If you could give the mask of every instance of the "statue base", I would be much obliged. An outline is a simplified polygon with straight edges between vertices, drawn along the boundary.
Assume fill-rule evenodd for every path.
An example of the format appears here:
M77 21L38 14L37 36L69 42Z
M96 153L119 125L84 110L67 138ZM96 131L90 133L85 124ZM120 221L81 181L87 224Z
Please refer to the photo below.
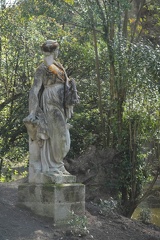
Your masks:
M31 183L20 184L18 190L18 202L20 206L24 206L30 209L35 213L39 215L53 218L53 222L56 224L67 224L67 221L70 219L73 212L78 215L84 215L85 211L85 187L83 184L75 183L65 183L61 184L45 183L41 184Z
M29 183L35 183L39 184L52 183L58 184L65 183L75 183L76 181L76 176L70 175L56 174L50 173L46 173L36 172L38 173L30 174L29 175Z

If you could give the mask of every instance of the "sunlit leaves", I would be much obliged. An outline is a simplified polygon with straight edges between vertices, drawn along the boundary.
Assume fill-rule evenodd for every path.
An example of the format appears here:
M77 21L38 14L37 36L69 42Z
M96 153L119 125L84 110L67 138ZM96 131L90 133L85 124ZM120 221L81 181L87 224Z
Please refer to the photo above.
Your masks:
M74 0L63 0L67 3L73 5L74 4Z
M0 119L0 130L1 134L0 139L0 155L3 159L7 159L11 161L16 161L18 157L20 161L23 153L23 157L28 149L28 145L27 141L28 139L25 127L23 123L23 119L28 113L28 93L32 83L36 67L40 64L42 56L41 49L40 47L47 38L60 40L64 33L61 25L55 22L55 19L44 15L36 16L31 14L25 15L21 5L3 10L1 19L2 23L1 36L1 82L0 107L2 105ZM18 151L11 158L11 151Z
M3 11L2 16L1 44L2 48L2 66L0 88L1 86L0 104L5 102L6 99L12 99L5 106L1 112L0 120L0 128L2 135L0 139L1 155L11 152L16 152L15 159L19 158L15 148L18 148L20 160L22 155L20 149L26 150L28 146L27 141L23 134L26 134L23 128L22 119L28 112L28 93L34 75L35 69L41 60L41 52L40 45L47 39L57 39L60 44L60 53L59 57L66 69L69 76L76 79L81 102L75 109L75 114L72 120L73 127L71 131L72 137L72 147L71 151L72 157L80 153L91 144L97 145L99 147L104 147L101 134L106 137L109 147L114 147L123 154L121 168L120 184L131 190L131 171L133 166L131 157L133 146L136 151L136 164L135 179L141 188L140 180L148 178L143 173L145 166L144 158L148 156L148 152L142 152L146 144L152 140L158 140L159 122L159 94L158 90L160 77L160 50L158 44L151 44L146 36L152 29L141 29L147 24L145 16L139 18L136 25L137 16L132 7L130 0L113 1L109 5L109 1L81 0L52 1L29 0L23 1L17 6ZM96 80L97 78L95 66L95 54L93 44L93 26L95 27L97 38L101 90L102 98L103 117L105 121L105 128L101 128L101 122L98 107L98 98ZM127 20L127 34L124 38L123 31L123 24L125 11L128 11L129 17ZM111 97L111 64L114 69L114 92L113 97ZM129 42L135 26L136 28L134 41ZM160 25L160 20L156 11L156 25ZM19 93L23 93L21 97L17 98L13 98ZM143 39L138 38L141 32L143 33ZM6 156L14 161L10 153ZM153 8L148 11L152 12Z

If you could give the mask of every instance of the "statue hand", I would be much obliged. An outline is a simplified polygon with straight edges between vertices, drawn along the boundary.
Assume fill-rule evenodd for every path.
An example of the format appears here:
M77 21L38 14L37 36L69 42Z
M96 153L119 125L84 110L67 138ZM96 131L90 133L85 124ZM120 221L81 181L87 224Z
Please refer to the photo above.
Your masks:
M73 103L73 104L77 104L81 101L79 99L81 98L78 96L77 91L73 91L72 99Z
M36 120L36 118L35 113L31 113L28 117L29 117L30 121L34 123Z
M22 121L27 122L36 123L37 121L35 114L36 113L32 113L30 114Z

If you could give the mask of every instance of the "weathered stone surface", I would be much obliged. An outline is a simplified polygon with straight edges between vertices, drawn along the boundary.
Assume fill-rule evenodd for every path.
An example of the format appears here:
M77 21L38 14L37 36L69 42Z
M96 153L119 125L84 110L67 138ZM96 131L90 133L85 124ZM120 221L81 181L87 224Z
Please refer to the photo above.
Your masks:
M43 184L50 183L58 184L67 183L75 183L76 181L76 176L71 175L57 174L53 174L37 172L38 173L30 174L29 177L29 183L36 183L41 184L45 183Z
M47 40L42 46L44 57L44 61L40 64L35 73L34 82L29 94L29 115L23 120L29 135L29 174L28 183L19 186L19 204L20 204L29 208L35 213L43 216L52 217L55 223L66 222L73 210L78 214L84 214L85 204L85 187L81 184L76 184L76 177L70 174L65 168L63 161L70 148L70 136L69 129L71 125L67 121L72 115L74 105L79 102L79 98L77 94L76 85L74 80L69 79L65 70L61 64L55 61L58 56L58 52L59 44L53 40Z
M70 219L72 211L76 214L84 215L85 209L85 188L83 184L74 183L68 184L34 184L26 183L19 186L19 198L18 200L19 204L27 207L37 214L43 216L52 217L55 224L61 224L66 223L66 221Z
M70 135L69 130L71 126L67 121L72 117L74 105L79 102L79 98L77 94L76 84L74 80L69 79L63 66L57 61L59 45L57 41L53 40L47 40L42 46L43 53L44 57L43 61L36 70L33 84L29 93L29 115L23 119L23 121L27 129L29 136L29 180L35 177L35 173L39 172L48 173L48 172L61 175L69 175L64 166L63 160L70 149ZM38 182L38 178L37 180L33 182Z

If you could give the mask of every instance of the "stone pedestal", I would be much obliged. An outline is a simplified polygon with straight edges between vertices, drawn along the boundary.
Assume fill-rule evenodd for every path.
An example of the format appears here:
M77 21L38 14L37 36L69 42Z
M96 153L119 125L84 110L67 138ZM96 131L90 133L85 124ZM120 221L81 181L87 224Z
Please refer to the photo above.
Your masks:
M72 210L76 215L83 215L85 212L85 188L83 184L75 183L67 183L63 184L53 183L45 183L41 184L33 183L26 183L19 186L18 190L19 194L19 200L18 200L20 205L25 206L32 210L36 214L53 218L53 222L56 224L66 224L68 219L70 219Z
M57 174L45 173L37 172L39 173L35 173L31 175L30 173L29 178L29 183L33 183L40 184L49 183L60 184L65 183L63 184L68 183L76 183L76 176L70 175Z

